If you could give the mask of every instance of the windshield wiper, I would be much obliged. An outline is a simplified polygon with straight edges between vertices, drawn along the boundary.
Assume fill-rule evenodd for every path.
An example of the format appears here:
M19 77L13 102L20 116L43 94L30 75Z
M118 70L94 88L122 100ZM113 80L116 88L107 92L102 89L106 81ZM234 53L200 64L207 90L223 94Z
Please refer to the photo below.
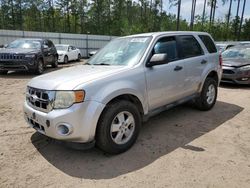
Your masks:
M91 65L91 64L87 62L82 65Z
M106 63L101 63L99 64L92 64L95 65L109 65L107 66L111 65Z

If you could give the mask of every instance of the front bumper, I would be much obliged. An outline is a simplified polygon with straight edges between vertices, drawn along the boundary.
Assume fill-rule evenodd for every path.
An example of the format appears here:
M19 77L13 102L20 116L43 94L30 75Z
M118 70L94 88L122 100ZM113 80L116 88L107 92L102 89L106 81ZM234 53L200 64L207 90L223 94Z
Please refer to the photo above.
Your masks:
M31 69L35 69L36 67L36 65L35 60L29 60L17 61L13 60L11 61L0 61L0 70L16 71L21 70L27 71Z
M250 70L240 70L239 68L231 67L225 67L227 66L223 67L223 72L221 82L229 83L242 84L250 84Z
M66 55L59 55L58 58L58 62L60 63L64 63L64 56Z
M42 112L34 109L28 105L26 101L25 101L23 109L24 111L24 117L28 124L39 132L49 137L59 140L74 142L83 143L90 142L94 140L96 127L100 116L103 109L104 109L105 105L95 101L86 101L82 103L76 104L67 109L53 110L48 113ZM66 135L61 135L58 131L58 126L63 124L69 125L72 129L70 134Z

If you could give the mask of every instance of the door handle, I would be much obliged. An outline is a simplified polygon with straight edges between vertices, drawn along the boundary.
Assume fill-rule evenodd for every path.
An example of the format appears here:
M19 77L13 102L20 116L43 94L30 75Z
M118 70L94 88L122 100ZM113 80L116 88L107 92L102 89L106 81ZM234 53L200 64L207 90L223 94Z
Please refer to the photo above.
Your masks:
M207 62L207 61L203 59L200 63L202 64L206 64Z
M183 67L181 66L176 66L174 69L174 71L179 71L183 69Z

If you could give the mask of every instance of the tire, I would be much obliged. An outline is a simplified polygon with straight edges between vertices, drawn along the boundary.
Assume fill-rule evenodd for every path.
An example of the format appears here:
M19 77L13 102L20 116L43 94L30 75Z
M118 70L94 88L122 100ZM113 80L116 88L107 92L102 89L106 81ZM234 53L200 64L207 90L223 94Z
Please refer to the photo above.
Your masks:
M81 54L78 54L78 58L77 61L80 61L81 59Z
M136 106L132 103L128 101L122 101L118 101L114 102L107 106L107 107L102 114L98 122L96 134L96 145L102 150L107 153L112 154L118 154L127 151L135 142L138 136L140 130L141 122L140 114Z
M67 64L68 62L68 56L66 54L64 57L64 64Z
M39 75L42 74L43 74L44 70L44 64L42 60L43 59L39 59L37 63L37 67L35 73Z
M196 106L199 110L206 111L210 110L215 104L217 97L217 91L218 83L212 78L206 78L206 79L201 92L199 96L199 97L196 98L195 103Z
M54 62L51 64L53 68L57 68L58 66L58 57L56 56L54 56Z
M8 72L8 70L0 70L0 75L6 75Z

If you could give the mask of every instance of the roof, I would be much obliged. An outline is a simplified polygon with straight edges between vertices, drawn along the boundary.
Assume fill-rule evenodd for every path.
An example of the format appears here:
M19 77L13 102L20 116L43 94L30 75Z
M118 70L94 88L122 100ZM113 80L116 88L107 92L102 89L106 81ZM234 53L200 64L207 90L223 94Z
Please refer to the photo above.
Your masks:
M204 34L202 35L207 34L205 35L209 34L205 32L198 32L182 31L168 31L164 32L158 32L144 33L127 36L123 36L126 37L148 37L150 36L157 37L157 36L169 34L169 35L174 34L186 34L184 35L191 34L189 35L196 34Z
M16 40L22 40L20 39L27 40L37 40L41 41L46 39L38 38L20 38Z
M69 44L55 44L55 46L69 46Z

